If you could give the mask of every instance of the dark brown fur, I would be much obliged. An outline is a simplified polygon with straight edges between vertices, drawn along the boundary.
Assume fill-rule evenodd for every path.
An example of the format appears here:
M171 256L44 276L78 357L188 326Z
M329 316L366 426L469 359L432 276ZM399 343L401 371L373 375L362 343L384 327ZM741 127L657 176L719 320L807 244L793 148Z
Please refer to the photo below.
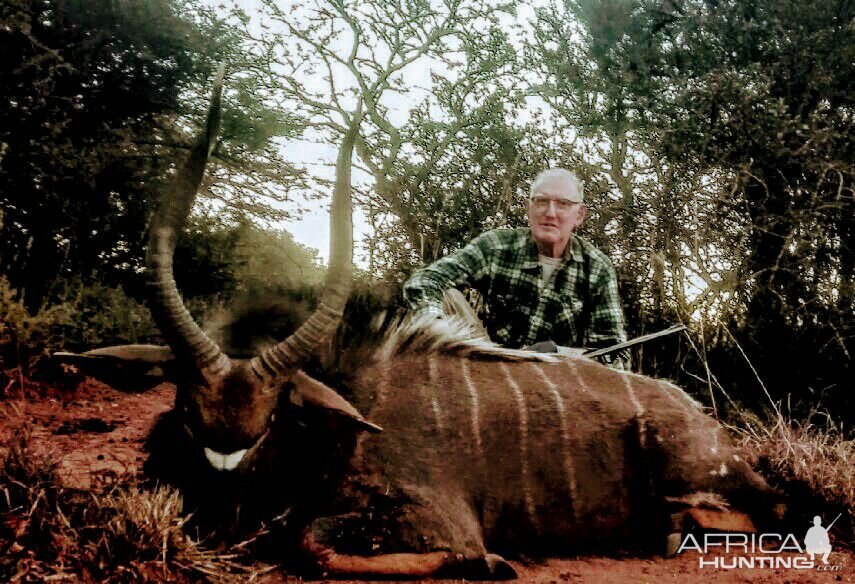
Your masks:
M646 537L663 527L665 517L655 517L651 510L665 511L665 497L679 497L699 491L713 491L739 502L756 501L773 490L740 459L720 426L681 390L669 384L641 376L616 372L584 359L557 363L491 361L439 354L429 356L403 354L360 370L352 388L353 401L386 431L359 437L349 473L351 483L401 500L391 545L422 552L447 549L471 558L482 556L487 550L571 553Z

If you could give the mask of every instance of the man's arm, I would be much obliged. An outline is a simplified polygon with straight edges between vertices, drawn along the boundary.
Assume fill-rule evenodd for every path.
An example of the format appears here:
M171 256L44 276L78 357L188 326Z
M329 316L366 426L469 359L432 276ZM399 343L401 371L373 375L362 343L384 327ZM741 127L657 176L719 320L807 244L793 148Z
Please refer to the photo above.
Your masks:
M443 294L445 290L464 284L474 287L488 272L491 253L499 243L492 231L479 236L461 249L414 273L404 285L404 296L412 311L442 315Z
M609 261L598 272L591 283L591 312L588 330L585 335L585 345L593 347L604 347L622 342L627 340L623 314L618 293L616 272ZM627 349L611 356L608 364L616 369L630 370L631 364L630 354Z

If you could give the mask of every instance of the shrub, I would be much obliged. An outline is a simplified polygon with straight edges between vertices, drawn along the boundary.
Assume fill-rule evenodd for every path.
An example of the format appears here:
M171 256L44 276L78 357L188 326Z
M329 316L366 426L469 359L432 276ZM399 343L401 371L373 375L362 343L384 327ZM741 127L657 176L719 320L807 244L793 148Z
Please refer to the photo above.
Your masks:
M103 346L135 343L158 342L159 336L146 305L127 295L121 287L110 287L97 283L84 284L79 281L68 281L56 299L56 306L61 306L63 312L70 317L58 323L54 331L56 341L67 351L83 351Z
M139 302L125 294L121 288L112 288L95 283L84 285L79 281L67 281L52 298L53 303L42 308L35 314L31 314L5 278L0 277L0 385L0 395L6 394L16 382L21 386L40 369L47 356L56 350L83 351L102 346L133 343L158 342L159 338L147 308Z
M61 305L41 309L36 315L31 315L25 307L22 300L16 298L16 292L4 277L0 277L0 381L5 389L11 381L28 375L38 359L49 351L59 347L62 339L57 333L64 324L71 322L71 316L66 306Z
M821 514L826 525L841 513L833 531L851 548L855 543L855 440L847 438L841 430L830 423L824 426L807 423L802 424L786 419L778 413L769 422L763 422L756 419L746 419L735 429L742 442L742 447L749 462L763 473L772 485L783 490L797 508L791 510L799 520ZM804 525L805 532L809 526L807 521Z

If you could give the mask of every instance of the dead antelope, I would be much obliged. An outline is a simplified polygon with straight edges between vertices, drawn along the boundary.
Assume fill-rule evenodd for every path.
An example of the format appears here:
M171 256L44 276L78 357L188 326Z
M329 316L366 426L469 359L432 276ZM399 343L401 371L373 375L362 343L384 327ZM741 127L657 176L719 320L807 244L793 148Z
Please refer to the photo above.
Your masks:
M537 354L502 349L483 340L469 340L452 321L415 321L401 325L333 389L300 370L307 359L337 328L348 296L351 277L350 158L360 119L355 115L339 153L332 209L333 243L326 288L318 309L294 334L249 359L232 359L196 325L183 306L173 279L172 258L176 239L190 209L218 129L220 85L218 81L205 133L199 138L173 196L163 202L152 221L149 256L152 313L171 350L178 389L175 406L151 437L149 471L184 488L189 508L213 518L209 526L258 517L286 527L283 553L296 550L322 571L334 575L512 577L514 572L499 554L572 554L583 550L624 548L669 532L672 511L704 500L755 511L769 508L770 487L738 456L721 427L679 387L647 377L618 372L584 359L561 360Z

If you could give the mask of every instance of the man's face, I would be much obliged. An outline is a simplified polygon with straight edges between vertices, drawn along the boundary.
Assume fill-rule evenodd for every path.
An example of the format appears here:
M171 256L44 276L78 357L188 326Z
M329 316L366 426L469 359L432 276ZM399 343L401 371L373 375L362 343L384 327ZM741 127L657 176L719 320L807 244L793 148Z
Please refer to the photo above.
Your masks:
M586 215L586 209L585 204L571 201L576 196L572 185L566 183L562 185L546 186L535 192L528 204L528 218L533 237L541 249L553 249L560 255L563 251L573 231L583 223Z

